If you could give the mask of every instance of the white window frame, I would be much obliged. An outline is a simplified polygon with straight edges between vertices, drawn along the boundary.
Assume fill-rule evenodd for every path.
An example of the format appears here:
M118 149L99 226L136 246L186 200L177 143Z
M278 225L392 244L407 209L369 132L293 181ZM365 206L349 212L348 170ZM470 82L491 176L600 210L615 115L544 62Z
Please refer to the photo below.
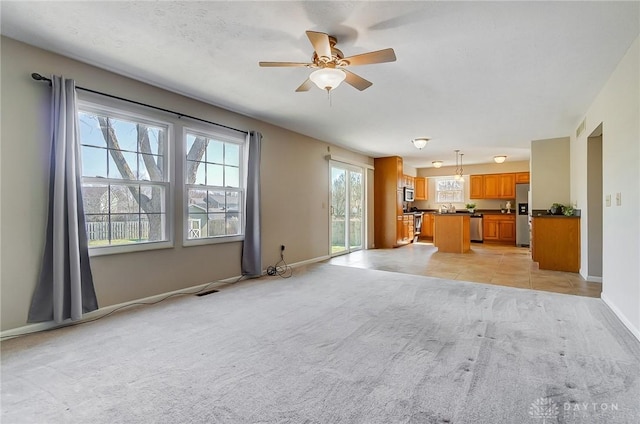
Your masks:
M183 243L184 247L243 241L245 233L246 215L245 205L246 197L246 171L247 139L245 134L241 134L234 131L204 126L191 126L187 127L183 127L182 138L182 142L183 192ZM239 188L234 188L193 184L187 184L187 135L189 134L204 137L218 141L235 144L239 146ZM201 238L193 239L188 238L190 229L189 218L189 189L228 191L239 192L239 202L238 213L240 217L240 234L234 235L206 236Z
M465 179L456 180L454 176L446 176L444 177L436 177L435 182L435 190L436 194L435 199L436 203L465 203ZM462 187L458 190L438 190L440 181L448 181L453 180L460 183ZM445 200L440 198L440 192L460 192L460 200L453 200L447 199Z
M155 113L141 113L133 107L126 107L125 105L109 106L95 100L88 100L80 99L78 103L78 112L85 112L106 115L111 118L127 120L164 128L166 132L166 144L164 148L163 181L129 180L95 177L81 177L82 184L112 184L122 185L129 182L143 186L162 186L164 190L164 225L165 239L158 241L148 241L122 245L89 246L89 256L98 256L170 248L174 247L173 208L173 163L172 158L174 131L174 126L162 115ZM82 166L82 153L79 159Z

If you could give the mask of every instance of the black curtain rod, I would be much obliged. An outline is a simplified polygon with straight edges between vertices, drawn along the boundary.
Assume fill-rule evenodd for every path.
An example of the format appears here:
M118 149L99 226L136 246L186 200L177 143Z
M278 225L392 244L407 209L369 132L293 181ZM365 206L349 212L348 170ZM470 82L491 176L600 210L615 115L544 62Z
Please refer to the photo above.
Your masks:
M76 85L76 89L123 101L149 108L169 113L176 115L180 118L184 117L198 121L210 124L227 129L247 134L247 131L238 129L203 119L181 113L147 104L124 98L82 87ZM35 81L47 81L51 84L51 79L43 76L37 73L32 73L31 76Z

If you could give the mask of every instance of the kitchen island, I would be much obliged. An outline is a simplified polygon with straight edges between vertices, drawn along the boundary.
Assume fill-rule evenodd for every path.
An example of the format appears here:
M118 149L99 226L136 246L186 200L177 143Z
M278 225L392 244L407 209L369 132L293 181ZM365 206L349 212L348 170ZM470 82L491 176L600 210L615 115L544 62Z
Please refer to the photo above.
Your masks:
M433 242L435 247L437 247L439 252L450 253L466 253L470 251L470 214L462 213L433 213L434 223L434 238Z

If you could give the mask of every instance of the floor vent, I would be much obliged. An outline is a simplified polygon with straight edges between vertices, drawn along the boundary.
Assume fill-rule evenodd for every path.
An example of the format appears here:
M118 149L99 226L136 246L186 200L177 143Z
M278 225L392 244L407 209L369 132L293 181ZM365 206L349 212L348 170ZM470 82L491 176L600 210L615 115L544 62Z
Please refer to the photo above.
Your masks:
M219 292L219 290L212 289L210 290L199 293L196 294L196 296L200 297L215 293Z

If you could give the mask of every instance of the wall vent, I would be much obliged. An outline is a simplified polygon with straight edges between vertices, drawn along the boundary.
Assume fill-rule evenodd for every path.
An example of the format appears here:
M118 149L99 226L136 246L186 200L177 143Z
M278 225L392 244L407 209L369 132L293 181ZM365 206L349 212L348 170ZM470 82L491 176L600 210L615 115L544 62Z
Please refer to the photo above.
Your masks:
M579 137L586 127L586 117L579 125L576 130L576 137Z

